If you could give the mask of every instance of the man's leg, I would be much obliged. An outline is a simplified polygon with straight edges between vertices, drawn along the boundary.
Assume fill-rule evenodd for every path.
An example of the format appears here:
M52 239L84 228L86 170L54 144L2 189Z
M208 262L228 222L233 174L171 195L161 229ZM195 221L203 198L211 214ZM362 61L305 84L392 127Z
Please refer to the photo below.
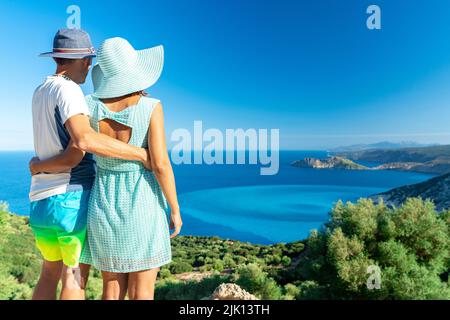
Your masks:
M85 290L90 267L89 265L80 263L80 256L86 236L86 219L89 196L89 190L80 191L70 192L58 196L57 200L59 205L58 209L56 213L59 218L58 223L60 229L57 234L64 265L61 278L62 282L62 287L60 300L85 300Z
M41 272L40 277L36 286L33 293L32 300L56 300L56 295L57 287L60 279L63 266L62 261L57 261L53 262L44 260Z
M90 266L85 264L81 264L77 267L69 267L65 265L63 267L61 279L62 281L62 288L60 298L62 300L85 300L85 291L89 274Z
M33 293L32 300L52 300L56 299L56 294L57 288L61 275L63 265L61 252L57 235L53 228L52 219L54 211L53 201L53 197L49 197L38 201L31 202L30 207L30 214L29 223L35 237L35 243L44 260L42 266L40 277Z

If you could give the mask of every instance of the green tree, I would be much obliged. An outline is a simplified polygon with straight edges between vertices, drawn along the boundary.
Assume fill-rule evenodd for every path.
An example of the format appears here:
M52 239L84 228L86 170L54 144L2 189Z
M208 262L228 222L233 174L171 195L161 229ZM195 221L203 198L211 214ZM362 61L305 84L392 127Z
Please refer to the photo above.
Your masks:
M288 267L291 263L291 258L287 256L283 256L281 260L282 265L286 267Z
M338 202L332 211L330 220L321 232L313 232L307 241L306 250L296 269L296 275L301 279L310 281L306 289L300 288L299 298L307 298L309 294L323 296L336 299L450 299L449 285L444 281L442 275L448 272L449 251L450 247L448 213L437 213L432 202L410 197L400 208L389 208L381 200L376 206L371 200L361 199L355 204ZM379 289L370 288L367 284L369 275L367 271L369 266L379 267L381 284Z
M247 265L241 266L235 271L236 283L237 284L249 292L255 295L261 299L276 300L280 299L281 295L281 289L277 284L274 279L268 277L266 272L263 271L259 265L251 263Z

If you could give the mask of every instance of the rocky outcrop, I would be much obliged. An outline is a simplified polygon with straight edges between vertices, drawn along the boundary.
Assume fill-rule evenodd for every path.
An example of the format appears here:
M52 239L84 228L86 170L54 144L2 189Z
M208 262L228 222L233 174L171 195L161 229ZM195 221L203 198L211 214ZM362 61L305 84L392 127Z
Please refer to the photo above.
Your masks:
M415 167L419 165L421 165L421 163L411 162L391 162L393 163L389 163L383 164L372 168L370 169L377 170L411 170Z
M258 298L244 290L239 285L232 283L223 283L217 287L210 297L206 297L201 300L259 300Z
M346 159L342 157L333 156L325 159L309 158L305 158L301 160L292 161L291 165L296 167L307 168L326 169L330 168L339 169L344 169L361 170L368 169L367 167L360 165L350 160Z

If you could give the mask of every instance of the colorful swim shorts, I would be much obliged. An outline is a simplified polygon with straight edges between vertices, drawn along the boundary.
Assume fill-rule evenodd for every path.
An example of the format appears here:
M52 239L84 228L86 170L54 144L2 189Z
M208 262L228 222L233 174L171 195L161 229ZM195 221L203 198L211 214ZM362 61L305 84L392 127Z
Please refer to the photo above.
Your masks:
M79 263L79 259L86 235L87 213L90 189L85 189L56 195L30 203L30 225L35 236L36 245L45 260L50 261L58 261L62 260L64 264L70 267L77 267Z

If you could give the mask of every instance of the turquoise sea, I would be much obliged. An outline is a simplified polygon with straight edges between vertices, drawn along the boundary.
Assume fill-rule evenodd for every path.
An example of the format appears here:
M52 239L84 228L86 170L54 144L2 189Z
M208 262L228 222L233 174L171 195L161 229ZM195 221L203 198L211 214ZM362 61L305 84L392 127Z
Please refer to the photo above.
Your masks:
M173 166L175 174L183 222L183 228L181 234L215 236L262 244L293 241L306 238L311 229L318 229L328 218L328 213L337 200L355 201L359 198L385 191L398 186L420 182L429 179L432 175L409 172L393 171L369 171L297 168L290 165L293 160L309 157L326 157L327 151L280 151L280 167L277 176L260 176L260 165L241 164L227 165L186 164ZM33 156L33 152L0 152L0 200L7 201L12 212L21 215L28 215L28 194L30 178L28 172L28 160ZM372 163L363 163L367 165L375 165Z

